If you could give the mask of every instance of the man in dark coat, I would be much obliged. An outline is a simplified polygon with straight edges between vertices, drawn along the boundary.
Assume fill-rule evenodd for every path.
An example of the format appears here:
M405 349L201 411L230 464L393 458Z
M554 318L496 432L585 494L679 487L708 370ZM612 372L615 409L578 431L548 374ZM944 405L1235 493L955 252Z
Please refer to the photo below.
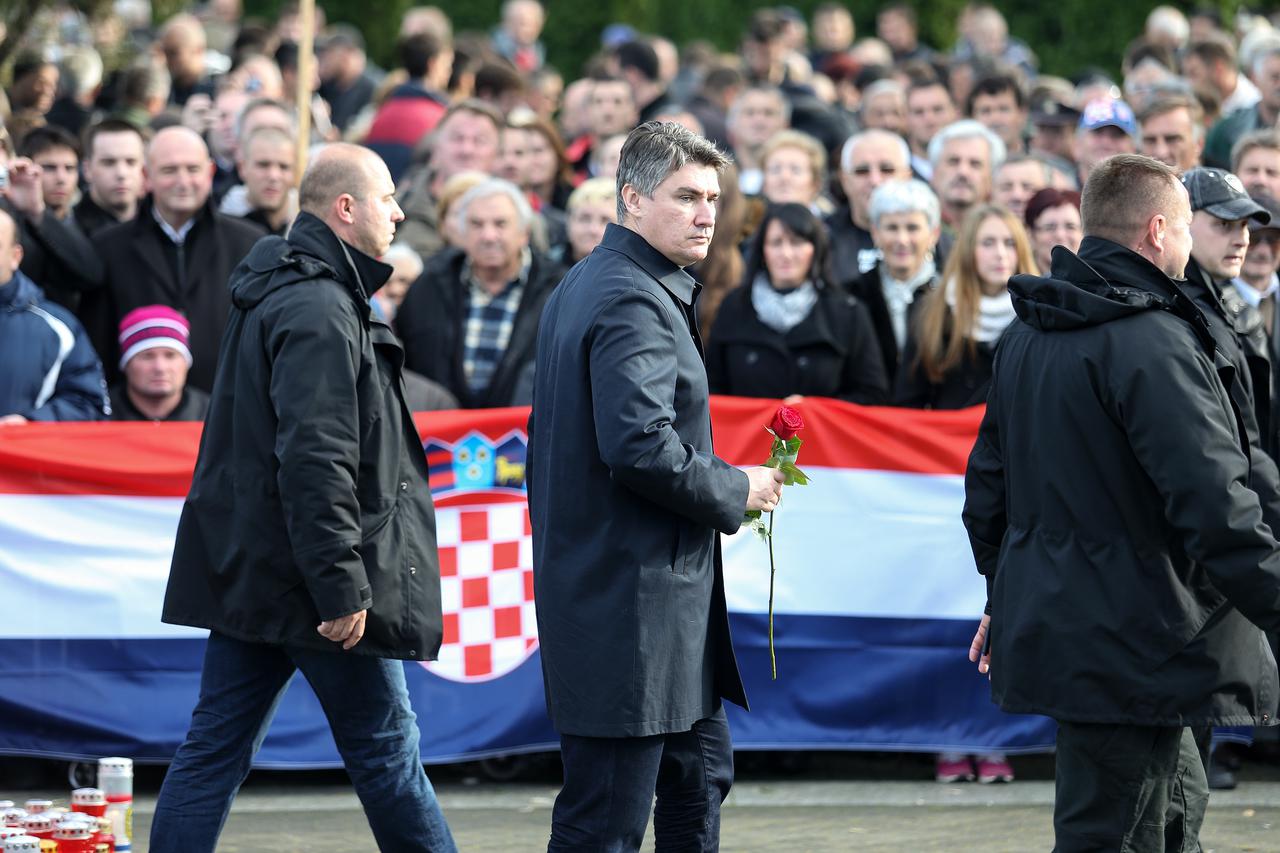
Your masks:
M135 219L99 232L93 242L107 269L105 286L86 295L80 313L104 363L109 383L119 379L118 323L125 314L142 306L164 304L181 311L191 323L190 343L193 360L189 382L206 393L212 389L220 342L231 302L227 282L231 272L264 232L258 225L216 213L209 199L214 165L204 141L191 130L177 125L158 132L146 150L146 172L152 194L142 202Z
M1048 277L1015 276L1009 284L1019 318L1006 332L998 349L987 409L967 472L964 519L991 602L969 656L991 674L993 698L1008 712L1045 714L1059 721L1055 826L1058 850L1132 849L1139 850L1195 849L1208 797L1204 765L1190 726L1274 724L1279 689L1275 663L1261 630L1280 627L1280 553L1254 491L1240 406L1227 390L1234 368L1218 349L1204 316L1172 280L1182 275L1191 249L1189 199L1172 169L1147 157L1118 154L1095 167L1083 192L1084 239L1078 256L1059 246Z
M732 782L732 752L721 698L747 706L730 639L717 532L735 533L747 509L772 510L781 492L781 475L771 469L738 470L713 455L706 375L693 310L699 286L683 268L705 257L713 231L720 172L729 162L711 143L676 124L649 122L631 131L618 170L620 225L609 225L601 244L572 270L548 301L539 331L530 440L529 499L533 533L535 594L548 711L560 735L566 781L554 807L550 850L639 850L656 791L655 833L658 847L705 851L718 850L720 805Z
M1190 196L1193 213L1192 233L1193 245L1183 288L1207 317L1220 349L1237 366L1233 393L1241 393L1241 402L1247 402L1246 425L1258 451L1269 444L1262 438L1269 434L1271 411L1271 371L1270 348L1260 311L1246 303L1232 283L1239 277L1250 240L1249 222L1270 223L1270 213L1248 195L1239 177L1220 168L1197 167L1184 173L1182 181ZM1268 525L1280 530L1280 515L1266 518Z
M159 796L151 834L152 851L213 851L225 817L294 671L301 671L317 694L381 851L455 851L453 842L421 763L418 731L406 690L403 660L434 660L443 636L434 514L424 456L405 398L401 377L402 351L391 329L373 316L368 297L389 278L391 268L375 259L388 249L401 214L386 166L367 149L335 143L318 156L301 183L299 216L288 238L267 237L237 269L231 282L232 308L192 486L181 517L163 613L166 622L210 629L199 698L186 741L177 752Z
M119 119L105 119L90 127L85 136L83 169L86 191L73 209L73 217L81 232L91 239L105 229L133 219L137 212L144 188L143 172L145 140L136 126Z
M848 286L873 269L879 257L871 235L870 200L873 190L887 181L910 178L910 150L902 138L885 130L871 129L850 137L841 149L840 182L849 203L826 218L831 248L831 274L837 283Z
M7 136L0 135L0 168L8 169L8 186L0 188L0 208L15 222L23 251L21 268L23 273L42 288L49 299L73 311L77 308L84 293L101 287L104 275L103 266L89 241L73 226L58 219L44 202L40 168L27 158L13 158Z
M506 407L515 404L517 388L533 361L539 318L548 297L564 270L549 259L529 250L530 228L534 215L523 193L510 182L494 178L481 183L460 197L455 206L462 233L463 248L440 253L429 261L423 273L410 288L396 315L396 327L405 345L406 367L444 386L466 408Z

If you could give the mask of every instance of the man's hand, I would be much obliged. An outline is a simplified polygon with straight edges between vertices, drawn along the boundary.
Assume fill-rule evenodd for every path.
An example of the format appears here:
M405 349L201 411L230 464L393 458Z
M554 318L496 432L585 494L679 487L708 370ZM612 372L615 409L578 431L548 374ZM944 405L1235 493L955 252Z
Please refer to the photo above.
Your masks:
M746 506L746 511L759 510L770 513L776 507L781 495L782 486L786 476L779 470L765 467L754 467L746 470L749 480L749 491Z
M323 622L317 627L317 631L326 639L336 642L342 642L344 650L350 650L359 642L364 634L367 610L361 610L355 613L333 620Z
M990 668L991 655L989 651L984 653L986 645L990 622L990 614L984 614L973 639L969 652L969 660L978 664L978 672L988 675Z
M28 419L21 415L17 414L10 414L8 415L0 416L0 426L25 424L28 423Z
M41 179L42 169L27 158L15 158L8 161L9 177L9 185L4 194L16 209L34 222L43 216L45 208Z

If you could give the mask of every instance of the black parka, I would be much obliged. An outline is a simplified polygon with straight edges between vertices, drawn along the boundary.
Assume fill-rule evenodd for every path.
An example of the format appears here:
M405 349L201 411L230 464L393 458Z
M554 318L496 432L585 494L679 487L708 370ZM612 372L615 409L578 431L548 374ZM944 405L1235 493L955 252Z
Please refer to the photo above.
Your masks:
M560 733L594 737L634 737L684 731L716 710L722 697L745 706L746 700L731 642L718 533L738 531L748 497L748 475L713 455L708 390L693 311L697 288L692 278L628 228L610 224L599 247L571 270L548 301L539 330L530 439L528 481L540 650L549 712Z
M1270 348L1260 311L1246 303L1230 282L1216 282L1200 267L1193 257L1188 261L1185 278L1180 285L1206 317L1218 348L1236 368L1231 394L1241 408L1242 418L1255 452L1251 454L1256 468L1260 462L1271 470L1255 475L1255 482L1261 477L1266 482L1254 485L1263 499L1264 515L1269 526L1276 528L1280 518L1280 484L1274 463L1268 453L1274 448L1268 439L1271 423L1271 370Z
M190 324L189 347L194 361L188 376L189 384L206 392L211 391L219 349L230 305L227 283L235 268L265 232L251 222L217 213L210 201L197 213L180 255L155 218L150 197L140 204L135 218L100 231L92 242L105 267L104 286L85 293L80 310L81 319L103 362L104 372L110 385L121 378L118 322L133 309L156 304L166 305L183 313ZM183 274L177 274L179 257L182 261Z
M391 330L373 316L367 297L388 278L391 268L346 245L319 219L303 212L287 238L263 237L232 276L230 314L191 490L181 515L163 613L165 622L208 628L244 640L340 651L315 631L318 623L368 608L365 636L351 653L414 660L434 659L442 639L442 624L434 514L424 453L404 397L401 347Z
M1235 368L1217 350L1203 315L1167 276L1138 254L1109 241L1089 236L1077 255L1056 247L1049 277L1016 276L1009 283L1019 320L1005 332L997 352L988 406L967 471L964 516L979 570L987 577L991 612L993 698L1007 711L1039 713L1066 721L1140 725L1269 724L1277 709L1277 666L1261 630L1280 627L1280 554L1250 484L1248 445L1237 406L1226 389Z
M516 404L516 390L533 360L539 318L548 296L564 274L564 268L544 256L534 253L509 340L487 388L473 394L466 381L464 370L465 329L469 304L468 283L464 280L465 252L450 248L429 259L423 272L409 289L396 315L396 327L404 344L407 367L444 386L466 408L504 407Z
M752 301L752 288L749 283L730 292L719 307L707 346L707 369L711 393L753 397L782 398L795 394L835 398L865 405L881 405L888 401L888 385L878 343L867 309L856 298L840 290L823 286L812 310L799 324L783 334L762 323Z

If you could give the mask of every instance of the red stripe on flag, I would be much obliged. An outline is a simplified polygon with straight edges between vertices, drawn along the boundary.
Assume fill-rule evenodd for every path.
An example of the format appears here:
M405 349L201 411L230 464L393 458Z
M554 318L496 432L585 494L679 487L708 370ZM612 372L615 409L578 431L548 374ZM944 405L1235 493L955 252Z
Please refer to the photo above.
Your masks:
M44 423L0 427L0 494L75 494L180 497L188 493L202 426L194 423ZM881 470L925 474L962 474L981 419L981 407L948 413L859 406L832 400L809 398L796 405L806 420L799 463L802 468L840 468ZM779 405L777 401L742 398L712 398L712 411L716 453L731 464L746 466L761 463L767 456L770 438L764 430ZM497 442L513 431L525 432L529 409L509 408L422 413L414 416L420 435L453 444L475 430ZM434 487L452 479L452 471L431 477Z

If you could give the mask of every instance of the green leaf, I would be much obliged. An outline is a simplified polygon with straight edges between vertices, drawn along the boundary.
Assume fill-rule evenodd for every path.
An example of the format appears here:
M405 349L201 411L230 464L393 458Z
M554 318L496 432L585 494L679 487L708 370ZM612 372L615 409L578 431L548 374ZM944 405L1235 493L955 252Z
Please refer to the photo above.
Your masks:
M786 453L789 455L793 455L797 454L803 442L798 436L794 436L786 442Z
M762 514L762 510L750 510L745 513L744 525L748 523L752 520L756 520L761 518Z
M809 485L809 479L807 475L792 462L783 462L780 469L786 477L785 485Z

